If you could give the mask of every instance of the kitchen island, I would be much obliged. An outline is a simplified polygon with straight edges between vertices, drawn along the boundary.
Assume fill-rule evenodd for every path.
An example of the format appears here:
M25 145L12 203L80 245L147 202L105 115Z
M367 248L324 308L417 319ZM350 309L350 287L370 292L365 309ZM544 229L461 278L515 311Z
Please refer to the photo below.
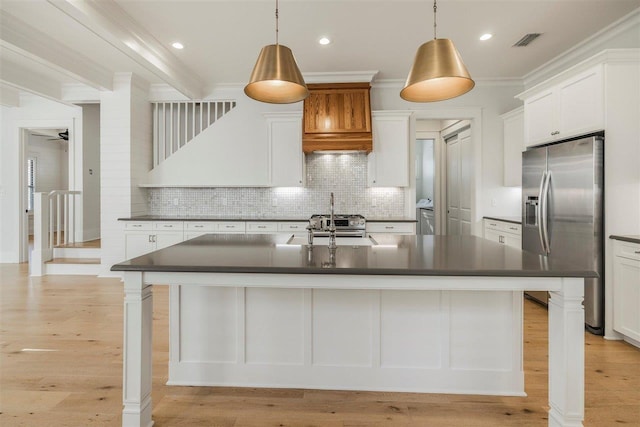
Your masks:
M522 290L547 290L551 292L549 311L549 426L580 426L584 415L584 344L583 277L593 277L595 273L548 262L545 258L475 237L372 235L364 239L341 240L335 252L323 246L308 247L289 235L205 235L113 266L114 271L124 271L125 284L124 393L123 426L151 426L152 285L171 284L169 384L320 388L514 395L524 395L524 378L522 368Z

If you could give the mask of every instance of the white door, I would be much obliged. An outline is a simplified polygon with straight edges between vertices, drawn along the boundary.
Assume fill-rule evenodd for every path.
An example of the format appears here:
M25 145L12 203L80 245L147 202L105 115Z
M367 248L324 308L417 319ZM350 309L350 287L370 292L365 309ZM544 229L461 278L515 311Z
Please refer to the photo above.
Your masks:
M460 165L460 143L457 135L446 141L446 146L447 170L446 174L447 178L447 223L446 234L451 235L457 235L461 234L460 217Z
M471 131L467 129L446 140L446 155L447 161L446 182L447 193L446 197L447 201L447 227L446 234L453 235L471 235L471 198L472 160Z
M471 196L472 160L471 131L468 129L458 134L458 138L460 147L460 164L459 169L460 173L458 195L459 193L459 208L460 234L465 235L471 235Z

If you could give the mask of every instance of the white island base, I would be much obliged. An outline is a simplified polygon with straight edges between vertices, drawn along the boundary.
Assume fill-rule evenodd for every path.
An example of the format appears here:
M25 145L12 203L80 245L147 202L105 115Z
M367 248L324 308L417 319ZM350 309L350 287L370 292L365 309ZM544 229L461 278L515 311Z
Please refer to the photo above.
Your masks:
M549 426L581 426L584 413L584 343L583 280L572 278L546 278L281 274L147 272L125 272L125 354L123 426L151 426L151 362L152 284L171 283L169 384L315 388L351 390L379 390L506 395L524 395L522 363L522 290L550 290L549 323Z
M286 289L171 286L169 385L184 385L274 387L507 395L525 395L522 363L522 292L475 292L313 289Z

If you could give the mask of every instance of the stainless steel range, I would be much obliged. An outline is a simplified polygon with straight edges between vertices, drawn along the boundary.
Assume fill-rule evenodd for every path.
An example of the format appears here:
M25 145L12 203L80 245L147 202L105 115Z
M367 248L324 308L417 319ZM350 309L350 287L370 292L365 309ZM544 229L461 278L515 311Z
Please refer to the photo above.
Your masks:
M366 219L361 215L334 214L335 229L337 237L365 237L366 233ZM331 225L331 214L318 214L316 215L312 215L309 221L309 227L314 236L321 237L325 237L329 236L329 232Z

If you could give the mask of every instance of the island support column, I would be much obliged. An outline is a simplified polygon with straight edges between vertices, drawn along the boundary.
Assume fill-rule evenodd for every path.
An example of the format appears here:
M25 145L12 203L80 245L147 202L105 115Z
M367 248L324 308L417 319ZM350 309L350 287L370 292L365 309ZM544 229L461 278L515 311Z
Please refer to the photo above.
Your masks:
M564 278L561 291L550 291L549 310L549 421L549 427L574 427L583 426L582 422L584 418L584 379L585 375L584 336L584 310L582 303L584 296L584 279Z
M152 408L151 392L152 388L152 314L153 310L152 285L144 285L141 272L124 272L124 285L125 293L124 304L123 399L122 427L150 427L154 424L151 418Z

